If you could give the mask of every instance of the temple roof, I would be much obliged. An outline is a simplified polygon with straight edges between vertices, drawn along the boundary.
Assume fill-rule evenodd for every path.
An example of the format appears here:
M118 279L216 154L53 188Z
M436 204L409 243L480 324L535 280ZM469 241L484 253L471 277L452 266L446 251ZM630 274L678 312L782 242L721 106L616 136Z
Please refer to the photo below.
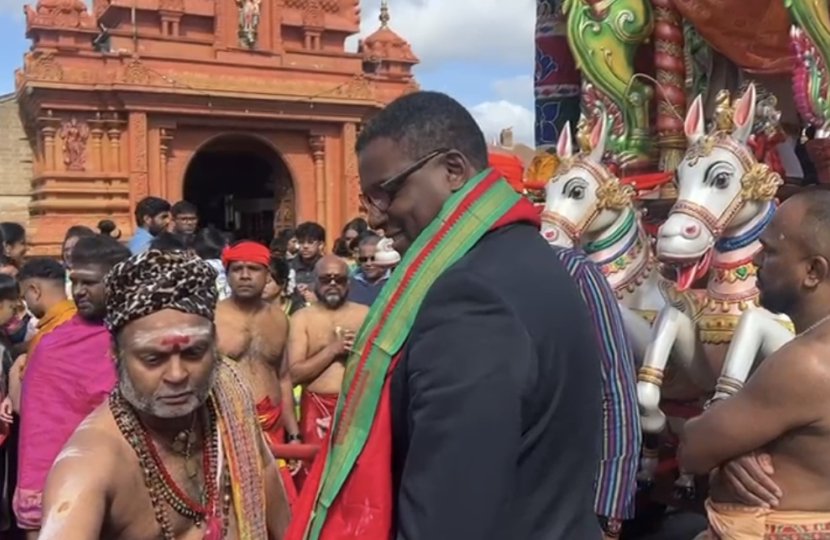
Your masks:
M367 60L380 60L395 61L410 64L417 64L419 61L412 51L409 43L389 28L389 10L386 0L382 0L379 18L380 28L359 42L358 52L363 54Z

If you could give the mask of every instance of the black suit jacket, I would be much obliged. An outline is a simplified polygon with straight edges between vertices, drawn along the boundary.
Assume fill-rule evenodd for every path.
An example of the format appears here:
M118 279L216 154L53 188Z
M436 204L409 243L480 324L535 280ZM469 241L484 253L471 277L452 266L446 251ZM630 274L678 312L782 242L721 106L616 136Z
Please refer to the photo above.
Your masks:
M421 306L390 383L397 540L596 540L602 536L592 507L594 478L597 470L602 431L600 355L587 309L566 268L532 225L520 223L493 230L434 282Z

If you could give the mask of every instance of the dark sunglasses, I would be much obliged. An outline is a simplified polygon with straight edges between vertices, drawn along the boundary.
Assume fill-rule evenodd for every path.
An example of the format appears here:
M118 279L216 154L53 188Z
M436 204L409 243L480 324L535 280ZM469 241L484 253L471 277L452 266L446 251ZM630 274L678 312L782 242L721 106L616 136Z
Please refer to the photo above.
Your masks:
M348 277L343 275L337 274L325 274L317 277L319 285L325 285L334 284L340 286L345 286L348 282Z
M365 256L361 256L357 258L357 259L359 263L363 264L371 262L374 262L375 258L374 256L364 257Z
M403 170L377 185L373 186L365 193L360 194L359 198L362 205L368 210L370 206L382 212L387 210L391 204L394 197L401 188L405 181L413 174L421 169L431 160L450 151L449 149L438 149L427 154L414 162Z

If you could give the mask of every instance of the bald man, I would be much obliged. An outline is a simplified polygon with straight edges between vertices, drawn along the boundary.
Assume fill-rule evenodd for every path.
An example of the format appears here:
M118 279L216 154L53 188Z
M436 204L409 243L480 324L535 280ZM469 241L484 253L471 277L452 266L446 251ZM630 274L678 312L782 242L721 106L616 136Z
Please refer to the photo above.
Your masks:
M342 259L333 255L325 255L315 265L314 285L317 302L295 313L291 319L287 350L289 368L293 383L302 385L303 389L300 407L300 429L304 442L321 445L329 431L342 382L346 357L354 341L355 336L368 312L368 307L347 300L349 279L348 267Z
M761 304L768 310L790 316L797 332L796 338L764 360L740 391L733 396L713 404L700 416L688 422L683 431L681 466L689 472L706 475L714 471L710 499L707 503L710 530L704 538L830 538L830 408L830 227L830 192L817 191L795 196L780 206L759 239L763 245L755 257Z

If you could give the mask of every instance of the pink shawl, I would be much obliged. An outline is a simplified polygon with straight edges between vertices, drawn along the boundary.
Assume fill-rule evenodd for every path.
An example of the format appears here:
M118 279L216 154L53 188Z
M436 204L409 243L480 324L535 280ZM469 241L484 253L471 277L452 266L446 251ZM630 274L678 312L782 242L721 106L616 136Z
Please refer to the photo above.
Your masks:
M14 495L13 506L20 527L26 529L39 529L41 521L41 496L47 475L55 458L81 421L105 400L116 381L115 367L110 352L110 334L101 323L90 323L76 315L44 336L34 349L27 363L26 374L22 381L21 404L20 445L17 488Z

